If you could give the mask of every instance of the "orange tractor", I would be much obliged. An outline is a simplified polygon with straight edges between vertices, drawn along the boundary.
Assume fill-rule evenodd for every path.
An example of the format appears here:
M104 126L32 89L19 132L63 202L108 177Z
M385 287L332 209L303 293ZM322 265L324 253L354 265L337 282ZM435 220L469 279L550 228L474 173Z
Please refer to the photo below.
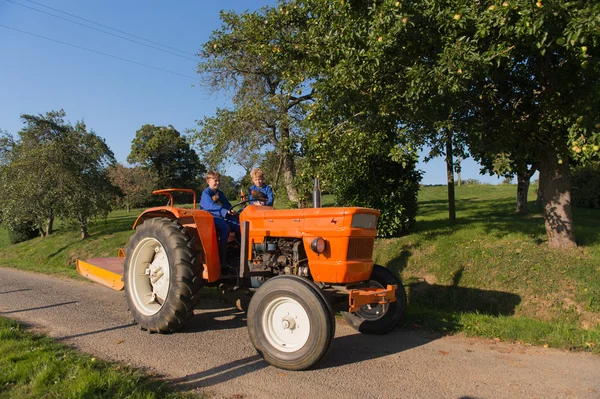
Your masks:
M372 256L379 211L356 207L334 207L281 210L266 206L249 205L247 200L233 206L246 206L240 214L241 242L232 239L228 244L229 258L236 263L221 269L213 217L206 211L197 209L195 191L187 189L166 189L153 192L169 196L169 205L147 209L137 218L129 245L119 258L100 258L76 262L79 274L115 289L125 289L128 306L136 322L150 332L167 333L175 331L193 316L199 292L204 286L226 286L235 292L251 294L247 314L249 336L258 353L270 364L283 369L302 370L313 366L325 355L333 339L335 331L334 309L339 310L350 325L358 331L368 334L383 334L395 328L403 318L406 307L406 296L403 285L397 276L384 267L374 264ZM175 208L172 194L175 190L193 194L193 209Z

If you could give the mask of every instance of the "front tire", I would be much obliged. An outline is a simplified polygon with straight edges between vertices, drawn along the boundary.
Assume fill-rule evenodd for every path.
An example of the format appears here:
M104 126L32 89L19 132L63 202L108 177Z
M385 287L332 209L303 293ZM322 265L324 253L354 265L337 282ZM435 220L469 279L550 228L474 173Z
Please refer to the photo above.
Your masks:
M128 307L134 319L142 329L158 333L168 333L173 332L190 319L197 301L197 292L201 287L201 274L197 273L194 265L193 242L185 233L183 227L176 222L166 218L154 218L145 221L142 225L138 226L127 249L124 264L124 283Z
M397 289L395 293L396 301L386 304L366 305L362 306L360 310L354 313L346 312L341 312L344 318L353 329L365 334L384 334L396 328L403 319L406 309L407 302L406 293L403 285L399 278L387 268L379 265L374 265L370 279L368 283L368 287L375 288L384 288L388 285L397 285Z
M335 333L335 319L331 307L317 286L309 280L294 275L286 275L271 278L260 287L251 299L248 311L248 329L251 341L259 354L270 364L281 369L292 370L303 370L311 367L315 364L325 355L331 344Z

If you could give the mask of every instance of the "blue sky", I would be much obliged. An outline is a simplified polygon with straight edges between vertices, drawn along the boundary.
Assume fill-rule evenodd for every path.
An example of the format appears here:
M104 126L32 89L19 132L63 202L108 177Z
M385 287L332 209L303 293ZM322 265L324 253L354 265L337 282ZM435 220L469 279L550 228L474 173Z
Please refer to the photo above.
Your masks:
M229 101L223 96L212 96L199 85L199 76L195 71L198 59L195 55L212 31L220 26L219 13L221 9L238 11L253 10L276 2L267 0L96 0L0 0L0 31L0 128L14 135L23 127L18 115L44 113L51 110L65 109L69 121L84 120L89 128L105 139L120 163L125 163L136 131L144 124L172 125L181 132L196 126L196 121L214 113L217 107L226 107ZM420 163L418 168L424 171L423 184L445 184L445 163L439 158L426 164ZM462 178L497 184L500 180L494 177L479 175L479 166L470 159L463 162ZM138 44L51 16L48 13L166 50L170 53ZM139 37L132 37L51 9L47 6ZM230 168L227 173L237 178L242 169ZM170 47L160 47L156 42Z

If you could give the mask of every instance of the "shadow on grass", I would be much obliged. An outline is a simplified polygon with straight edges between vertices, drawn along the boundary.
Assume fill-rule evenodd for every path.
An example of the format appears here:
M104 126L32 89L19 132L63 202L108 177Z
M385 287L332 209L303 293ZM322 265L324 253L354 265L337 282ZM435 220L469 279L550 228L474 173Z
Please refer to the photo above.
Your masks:
M97 236L113 234L132 229L134 223L137 218L137 214L133 215L110 218L95 222L93 226L93 235Z
M524 215L515 212L515 204L513 199L494 199L488 200L462 199L456 201L457 217L457 225L450 226L447 217L428 220L419 220L416 224L414 232L421 232L426 240L434 240L441 236L446 236L477 223L485 229L486 233L501 237L508 233L523 233L533 236L546 236L543 214L541 209L535 207L534 202L530 201L528 205L528 213ZM576 228L584 234L578 234L578 245L590 245L600 242L600 236L597 232L597 227L600 223L600 210L573 208L573 215ZM441 213L447 206L447 200L432 200L419 203L419 217L425 219ZM542 239L538 239L538 244L542 243Z

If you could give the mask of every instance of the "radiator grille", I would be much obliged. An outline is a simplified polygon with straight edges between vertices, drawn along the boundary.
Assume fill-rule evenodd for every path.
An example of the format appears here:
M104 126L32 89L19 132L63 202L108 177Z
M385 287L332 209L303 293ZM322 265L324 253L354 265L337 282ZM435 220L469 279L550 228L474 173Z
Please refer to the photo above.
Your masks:
M372 259L373 248L374 244L374 238L350 238L349 241L347 256L347 260L364 259Z

